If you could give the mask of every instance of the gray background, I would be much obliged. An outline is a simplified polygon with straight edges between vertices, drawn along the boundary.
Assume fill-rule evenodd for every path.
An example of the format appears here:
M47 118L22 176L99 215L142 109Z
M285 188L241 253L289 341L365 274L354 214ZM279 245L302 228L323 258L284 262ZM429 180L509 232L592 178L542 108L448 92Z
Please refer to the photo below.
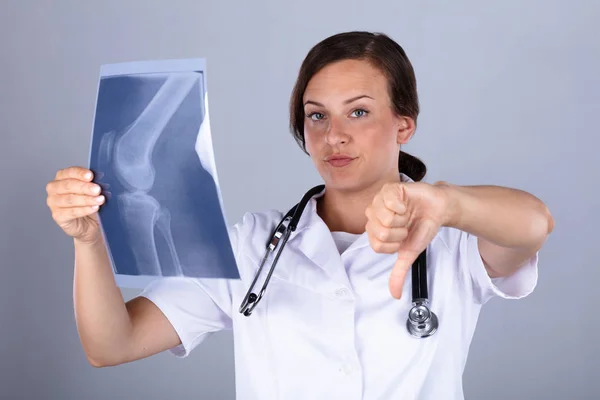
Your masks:
M600 7L592 1L393 1L377 2L333 1L269 2L165 1L52 1L2 0L0 11L0 183L0 267L0 398L53 399L154 399L230 399L234 392L233 357L230 333L217 334L184 361L165 354L118 367L97 370L87 364L75 328L72 303L73 254L71 241L56 227L45 204L45 185L59 168L87 163L99 64L144 59L196 57L208 58L208 85L216 160L229 222L234 223L244 212L289 207L319 178L308 158L301 152L287 131L287 102L300 63L311 46L330 34L354 28L387 32L404 46L417 71L422 109L417 136L405 149L423 158L430 168L427 181L442 179L459 184L501 184L524 189L544 199L553 213L557 226L541 255L539 287L525 301L492 301L484 308L467 363L464 385L467 399L588 399L600 397L597 295L595 288L600 275L598 260L592 256L597 244L600 169L594 161L600 143L597 120L600 109ZM125 290L128 299L137 293Z

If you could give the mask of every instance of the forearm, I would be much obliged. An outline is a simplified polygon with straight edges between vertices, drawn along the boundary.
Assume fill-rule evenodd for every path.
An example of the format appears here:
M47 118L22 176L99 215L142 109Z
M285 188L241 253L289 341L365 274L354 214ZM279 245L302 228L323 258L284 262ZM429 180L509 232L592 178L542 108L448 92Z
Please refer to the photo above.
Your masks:
M113 273L103 241L92 243L83 243L75 240L75 261L74 294L75 315L79 334L84 350L92 363L101 364L109 364L118 361L127 347L127 341L132 331L131 321L121 293L114 279Z
M492 269L500 275L504 275L512 272L517 268L519 263L530 257L541 248L547 237L553 228L553 219L544 203L533 195L520 190L496 186L460 186L441 183L447 195L448 211L444 224L472 234L489 243L483 243L484 251L482 255Z

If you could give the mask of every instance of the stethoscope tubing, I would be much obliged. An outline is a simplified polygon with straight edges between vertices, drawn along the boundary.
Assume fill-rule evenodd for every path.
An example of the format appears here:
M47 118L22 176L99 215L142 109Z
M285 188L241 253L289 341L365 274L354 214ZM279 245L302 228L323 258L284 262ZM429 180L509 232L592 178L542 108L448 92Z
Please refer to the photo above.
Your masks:
M311 198L325 189L324 184L314 187L303 196L302 200L288 211L274 230L267 243L264 256L252 282L239 308L239 312L249 317L263 296L282 252L291 234L295 229L304 210ZM417 258L412 266L412 307L409 311L407 321L407 330L413 337L424 338L432 335L438 330L438 318L429 308L428 284L427 279L427 248ZM264 283L258 295L254 294L254 288L268 258L276 249L277 251Z

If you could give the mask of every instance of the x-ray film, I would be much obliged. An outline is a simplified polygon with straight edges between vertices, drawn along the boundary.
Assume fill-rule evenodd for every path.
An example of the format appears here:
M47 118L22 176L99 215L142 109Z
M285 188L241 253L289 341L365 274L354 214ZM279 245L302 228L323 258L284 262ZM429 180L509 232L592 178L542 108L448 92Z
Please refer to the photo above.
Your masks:
M101 186L107 202L99 209L99 220L117 283L120 287L143 288L151 281L163 277L216 278L239 279L239 274L229 238L214 157L209 118L205 59L142 61L103 65L101 69L96 101L89 161L89 167L95 174L94 181Z

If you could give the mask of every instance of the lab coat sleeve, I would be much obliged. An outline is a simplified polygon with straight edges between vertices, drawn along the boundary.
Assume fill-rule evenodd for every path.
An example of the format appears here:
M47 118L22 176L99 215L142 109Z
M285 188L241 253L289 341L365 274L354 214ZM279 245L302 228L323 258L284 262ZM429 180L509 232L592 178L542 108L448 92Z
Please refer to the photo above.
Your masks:
M461 263L464 264L460 267L467 269L471 278L474 298L477 303L484 304L492 298L497 297L508 299L520 299L525 297L532 293L537 284L538 278L538 252L534 255L516 272L512 276L497 278L491 278L488 274L479 251L478 244L478 238L471 234L460 231L458 243Z
M163 312L179 336L182 344L170 350L171 354L181 358L187 357L193 349L201 343L211 334L215 332L232 328L232 298L230 281L226 279L204 278L196 279L176 277L169 277L152 281L139 295L149 299ZM237 245L240 228L238 224L228 230L234 253L237 259Z
M169 350L174 355L181 358L188 356L191 351L208 337L212 333L231 328L231 300L227 284L224 280L210 279L187 279L174 277L152 281L140 295L149 299L158 307L167 318L179 336L182 344Z

